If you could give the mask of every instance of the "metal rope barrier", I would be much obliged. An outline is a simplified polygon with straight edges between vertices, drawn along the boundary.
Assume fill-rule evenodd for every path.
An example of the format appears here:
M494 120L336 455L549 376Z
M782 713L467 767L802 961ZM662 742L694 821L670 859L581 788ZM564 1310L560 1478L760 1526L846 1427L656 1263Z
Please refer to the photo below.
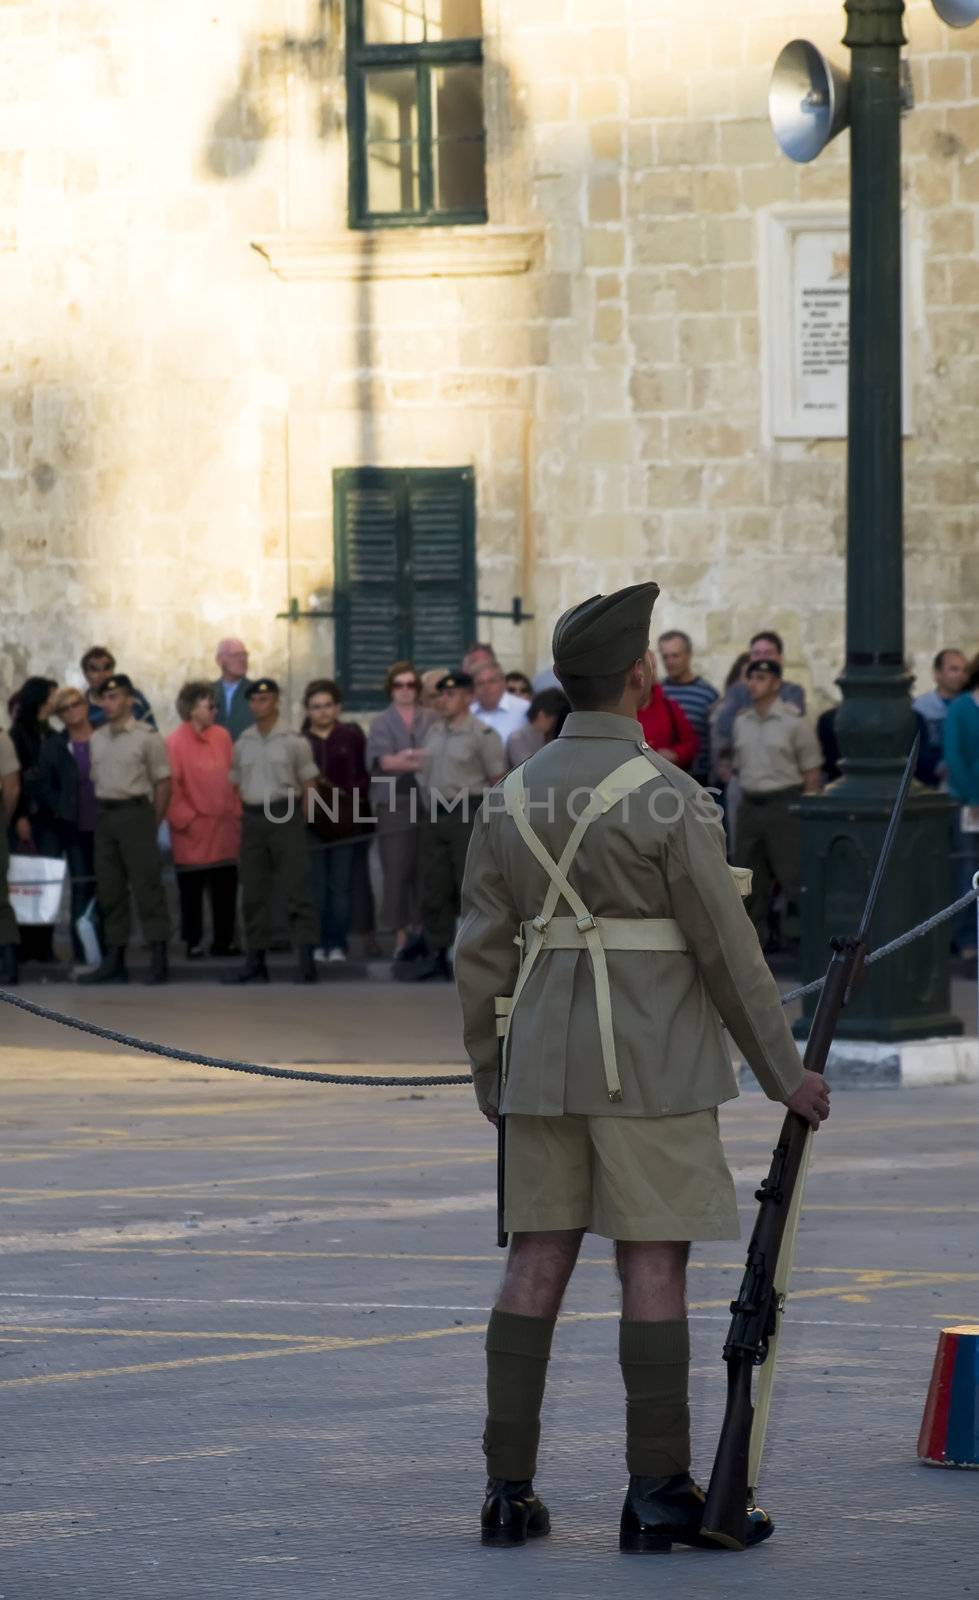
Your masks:
M60 1013L5 990L0 990L0 1001L32 1015L141 1052L191 1064L254 1075L344 1086L425 1088L471 1084L471 1074L401 1077L328 1073L264 1065L199 1054L147 1040ZM868 965L882 959L929 932L979 900L978 886L957 901L873 952L867 958ZM825 981L821 979L780 996L782 1005L817 991Z

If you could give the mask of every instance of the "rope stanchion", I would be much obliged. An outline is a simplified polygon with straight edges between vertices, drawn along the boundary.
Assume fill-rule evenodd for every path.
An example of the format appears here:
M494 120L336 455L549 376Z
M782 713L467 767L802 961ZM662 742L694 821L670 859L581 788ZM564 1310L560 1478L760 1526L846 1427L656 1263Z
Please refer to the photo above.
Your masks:
M334 1086L420 1088L468 1086L472 1081L470 1074L394 1076L331 1073L265 1065L201 1054L147 1040L58 1012L6 990L0 990L0 1001L26 1013L140 1052L190 1064L260 1076L326 1084ZM979 903L978 885L971 891L947 907L873 952L867 958L867 965L881 960L954 917L970 905ZM824 980L820 979L780 996L782 1006L820 989Z

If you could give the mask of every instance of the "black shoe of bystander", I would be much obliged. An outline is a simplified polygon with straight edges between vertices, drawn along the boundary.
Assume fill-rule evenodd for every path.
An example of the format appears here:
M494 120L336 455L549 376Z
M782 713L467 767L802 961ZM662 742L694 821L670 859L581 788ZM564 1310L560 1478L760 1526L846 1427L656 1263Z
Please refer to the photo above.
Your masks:
M144 984L148 986L158 986L169 982L169 971L167 942L161 940L151 942L151 962L150 971L143 980Z
M125 958L125 947L109 946L98 967L89 972L81 974L76 981L80 984L89 985L117 982L128 983L128 974Z
M292 982L299 984L313 984L319 981L314 956L314 946L301 946L298 951L298 966Z
M270 982L264 951L248 952L244 966L222 976L221 982L226 985L241 985L251 983L266 983Z
M442 948L422 960L406 963L395 968L394 975L397 981L407 983L419 983L442 979L451 982L454 977L446 948Z

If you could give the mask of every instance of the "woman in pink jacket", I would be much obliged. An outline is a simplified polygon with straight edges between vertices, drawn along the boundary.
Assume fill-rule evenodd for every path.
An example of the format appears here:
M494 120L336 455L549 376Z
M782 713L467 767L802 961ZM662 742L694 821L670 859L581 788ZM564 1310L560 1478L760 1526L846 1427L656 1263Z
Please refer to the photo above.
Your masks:
M175 702L183 724L166 738L172 774L172 795L167 815L181 904L181 931L190 959L203 955L203 896L206 885L210 900L213 939L211 955L237 954L234 941L237 891L237 865L240 843L240 802L229 778L233 744L227 730L215 724L216 705L210 683L192 681L183 686Z

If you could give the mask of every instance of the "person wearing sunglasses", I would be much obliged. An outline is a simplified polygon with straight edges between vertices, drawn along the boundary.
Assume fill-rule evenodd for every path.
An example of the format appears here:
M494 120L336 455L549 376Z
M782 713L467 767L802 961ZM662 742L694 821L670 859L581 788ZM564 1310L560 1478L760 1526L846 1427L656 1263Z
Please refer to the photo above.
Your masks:
M387 709L375 716L368 734L366 761L371 778L370 799L377 826L383 886L380 926L395 931L395 963L413 960L425 953L420 927L420 842L417 775L423 768L422 745L427 732L437 718L434 712L421 708L421 681L410 661L395 662L386 674Z

